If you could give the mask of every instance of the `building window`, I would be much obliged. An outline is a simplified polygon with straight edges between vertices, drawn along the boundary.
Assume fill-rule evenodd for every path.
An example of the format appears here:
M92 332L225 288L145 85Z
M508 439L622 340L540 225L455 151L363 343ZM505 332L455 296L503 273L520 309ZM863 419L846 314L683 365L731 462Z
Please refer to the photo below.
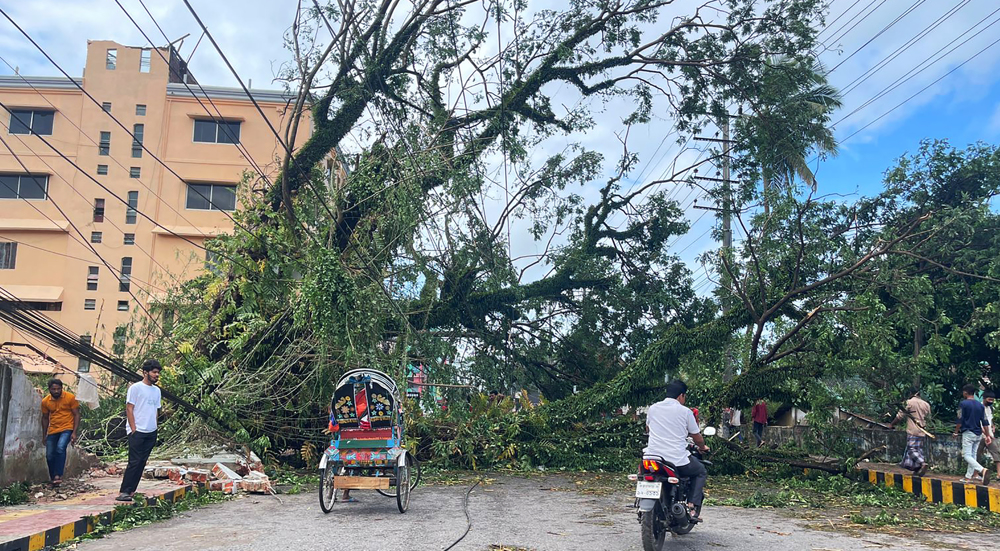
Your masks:
M87 289L89 291L94 291L98 290L98 286L99 268L98 266L88 266Z
M142 49L140 55L140 73L150 73L151 55L151 50L147 49Z
M132 268L132 257L123 257L121 267L119 291L122 292L129 292L130 288L130 276Z
M102 232L96 231L95 231L91 233L91 237L90 239L91 243L102 243Z
M133 128L133 136L134 136L132 148L132 158L141 158L143 149L142 147L144 130L144 124L135 124Z
M142 104L137 104L136 107L136 113L134 113L138 116L145 116L146 114L146 105Z
M35 311L62 311L62 302L49 302L27 301L17 303L21 309Z
M23 109L10 109L10 123L7 130L11 134L21 134L52 135L54 111Z
M135 234L133 233L125 233L124 236L124 240L123 244L126 245L135 245Z
M98 166L97 164L97 174L100 175L107 175L108 173L108 165L99 164Z
M0 174L0 199L30 199L45 200L47 196L48 175L6 175Z
M210 272L217 275L221 275L221 270L218 264L219 257L218 253L210 250L206 250L205 268Z
M95 310L96 308L96 299L85 299L84 304L84 310Z
M134 178L136 179L140 178L141 174L141 168L139 167L130 167L130 178Z
M117 49L108 49L106 59L106 68L109 70L115 70L117 62Z
M102 131L100 134L99 155L104 156L110 156L111 131Z
M117 310L120 311L128 311L129 307L129 305L128 300L119 300L117 304Z
M126 326L122 325L115 328L113 336L114 340L113 353L120 358L124 356L127 336L127 331Z
M94 211L93 222L104 222L105 206L105 199L95 199L94 207Z
M186 208L196 210L215 210L230 211L235 210L236 202L236 187L231 185L211 184L197 184L187 183L187 193Z
M241 121L220 121L195 119L194 124L194 141L208 143L229 143L234 144L239 143Z
M112 102L104 102L103 101L102 106L103 111L108 112L106 113L111 113L112 106Z
M77 373L86 373L90 371L91 362L84 358L78 358L78 364ZM89 347L91 343L91 335L80 335L80 343L86 347L90 348ZM87 299L92 302L93 302L93 299ZM94 309L93 307L88 309Z
M17 242L0 242L0 269L15 269L16 262Z
M126 224L136 224L137 214L138 191L128 191L128 206L126 212ZM132 176L138 178L138 168L134 168L136 176Z

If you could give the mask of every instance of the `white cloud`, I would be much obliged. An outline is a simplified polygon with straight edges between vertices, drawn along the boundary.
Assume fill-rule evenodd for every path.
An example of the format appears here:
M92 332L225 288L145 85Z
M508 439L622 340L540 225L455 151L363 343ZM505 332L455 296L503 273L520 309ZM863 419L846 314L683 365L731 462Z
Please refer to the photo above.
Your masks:
M904 76L907 72L983 19L996 7L996 0L924 2L877 38L872 38L913 4L909 2L883 2L867 17L844 25L870 2L834 2L830 22L848 7L851 11L822 34L821 40L837 39L821 57L829 69L838 66L829 77L834 85L845 89L866 72L957 6L962 6L921 39L908 46L902 54L845 95L845 106L832 120L846 116ZM981 97L997 79L1000 47L992 48L890 114L879 117L996 39L996 28L981 33L941 61L841 122L836 129L840 140L872 122L845 146L847 157L914 116L919 109L934 99L949 98L960 108L963 103ZM247 0L243 2L192 0L195 8L241 76L260 88L278 87L271 82L279 65L291 57L282 44L299 2L292 0ZM3 8L73 76L81 73L88 39L108 39L138 47L147 43L115 3L104 0L34 0L8 3ZM552 138L541 145L532 157L541 160L575 140L606 155L606 172L610 175L622 149L615 135L631 106L622 102L593 105L597 127L581 136ZM629 147L640 156L646 182L660 177L681 150L670 137L654 158L653 154L672 122L661 114L661 120L647 127L633 129ZM0 56L20 68L21 74L50 75L59 74L7 21L0 19ZM181 53L189 56L202 31L180 0L145 1L171 40L189 33ZM238 84L207 39L198 46L191 63L192 72L202 84L234 86ZM137 0L120 0L157 46L165 42ZM987 114L967 113L967 120L955 120L959 126L975 120L987 121L991 136L1000 134L1000 105L989 120ZM553 90L553 105L573 106L579 98L575 90L567 85ZM707 215L677 246L682 247L703 234L713 218ZM707 235L684 252L686 260L714 245ZM603 178L581 189L568 190L593 199ZM525 253L540 249L540 244L527 245L522 235L511 237ZM531 1L530 10L560 6L560 1ZM684 0L672 8L678 14L686 11L696 1ZM684 151L679 166L695 157L698 152ZM693 197L682 186L677 186L676 198ZM657 22L658 27L668 24L673 13ZM981 29L996 19L995 15L974 29ZM475 4L467 17L476 18ZM701 211L688 213L693 220ZM0 66L0 75L10 71ZM493 40L486 47L496 48Z

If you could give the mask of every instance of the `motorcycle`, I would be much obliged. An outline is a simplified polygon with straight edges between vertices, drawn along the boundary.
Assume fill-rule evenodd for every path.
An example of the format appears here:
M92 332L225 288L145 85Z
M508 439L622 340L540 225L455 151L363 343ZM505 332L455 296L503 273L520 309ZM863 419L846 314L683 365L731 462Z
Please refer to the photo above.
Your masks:
M689 479L677 476L674 466L662 458L646 457L641 460L638 474L628 475L629 479L636 482L635 506L638 510L638 518L641 528L643 551L660 551L663 547L667 534L683 535L689 533L696 523L692 521L691 515L687 505ZM697 449L692 449L692 455L707 465L711 465L710 461L703 459ZM702 432L706 436L713 436L717 433L714 427L708 427Z

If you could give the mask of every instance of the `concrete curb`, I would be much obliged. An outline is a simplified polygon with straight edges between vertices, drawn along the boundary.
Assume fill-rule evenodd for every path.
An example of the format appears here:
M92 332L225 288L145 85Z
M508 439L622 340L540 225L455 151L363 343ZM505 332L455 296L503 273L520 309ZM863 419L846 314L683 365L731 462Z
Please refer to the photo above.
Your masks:
M0 551L40 551L79 537L94 531L100 525L113 523L117 511L113 509L96 515L82 516L79 520L0 544ZM158 496L146 498L146 503L142 505L132 505L150 507L161 501L168 501L174 503L183 498L190 492L198 495L207 489L202 485L193 485L189 484L167 492Z
M983 508L995 513L1000 513L1000 488L949 481L936 478L923 477L865 469L860 470L871 484L897 488L905 492L924 497L927 502L934 503L945 503L978 508Z

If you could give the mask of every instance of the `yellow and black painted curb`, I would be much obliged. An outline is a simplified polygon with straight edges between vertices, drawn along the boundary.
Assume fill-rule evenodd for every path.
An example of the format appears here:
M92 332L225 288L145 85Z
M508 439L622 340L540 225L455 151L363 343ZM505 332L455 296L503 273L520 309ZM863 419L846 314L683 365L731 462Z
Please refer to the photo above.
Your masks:
M100 525L113 523L117 513L116 509L95 515L85 516L74 522L66 524L14 540L0 543L0 551L38 551L50 548L94 531ZM162 501L168 501L174 503L183 498L189 493L200 494L206 489L203 485L187 485L154 497L146 496L146 503L136 503L132 506L153 506Z
M1000 488L943 480L939 479L865 469L861 469L862 473L871 484L895 488L910 493L921 496L928 502L953 504L961 506L984 508L992 512L1000 513Z

